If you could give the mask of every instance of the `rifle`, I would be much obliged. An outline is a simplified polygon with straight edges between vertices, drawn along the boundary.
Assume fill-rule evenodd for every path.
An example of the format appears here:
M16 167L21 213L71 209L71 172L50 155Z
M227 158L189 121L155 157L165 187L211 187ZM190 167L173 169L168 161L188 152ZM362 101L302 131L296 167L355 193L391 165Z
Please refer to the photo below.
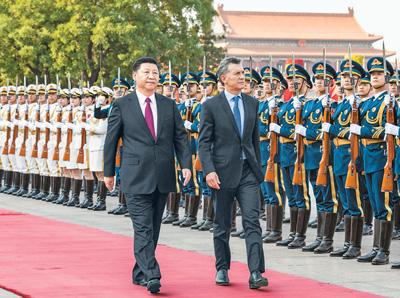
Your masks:
M31 153L32 158L37 158L38 156L38 144L40 140L40 129L37 124L40 122L40 103L38 102L36 110L35 121L36 125L35 134L35 142L32 149L32 155ZM36 96L38 96L38 76L36 76Z
M116 165L118 168L121 164L121 154L122 138L120 138L118 142L116 154ZM118 67L118 96L121 96L120 87L121 83L120 82L120 67ZM116 101L116 98L115 99Z
M355 134L351 134L350 141L351 142L350 147L351 160L348 166L348 171L345 184L345 188L351 188L357 191L358 182L357 180L358 178L356 166L356 161L359 155L359 136ZM356 99L355 99L352 107L351 118L351 124L359 124L359 114ZM353 91L353 96L355 96L355 88L354 79L352 71L351 49L351 45L349 44L348 52L350 68L350 78Z
M264 180L270 182L275 182L275 175L276 177L275 168L275 158L277 154L278 150L278 137L276 133L271 131L269 134L270 134L270 152L269 159L268 159L266 172ZM272 96L273 98L269 100L275 100L275 88L272 77L272 57L270 54L270 62L269 71L270 69L269 77L270 87L272 91ZM277 123L277 107L274 107L270 112L270 123Z
M393 162L395 153L394 136L388 134L386 135L387 151L387 161L384 168L384 172L383 179L381 187L381 192L393 192L393 184L394 180L393 169ZM395 124L394 115L394 108L392 99L389 104L386 108L386 122L391 124ZM386 60L385 45L383 41L383 59L385 80L385 84L389 83L388 82ZM399 79L398 74L397 57L395 60L396 65L395 69L396 79L396 85L398 89L398 85Z
M7 125L6 132L6 138L2 153L4 155L8 155L9 149L9 141L11 132L11 128L8 126ZM11 106L9 102L8 106L7 117L7 121L8 123L11 122ZM7 79L7 100L9 100L9 82Z
M317 176L316 183L318 185L326 186L328 182L328 171L330 152L330 137L328 132L324 132L323 135L322 150L323 150L322 154L322 158L320 162ZM326 47L323 50L323 57L324 71L323 76L325 91L325 96L329 97L329 81L326 77ZM324 108L323 122L330 123L331 119L331 113L330 109L329 104Z
M70 146L72 142L73 132L71 128L68 128L67 131L67 136L66 145L63 158L63 161L70 161ZM69 123L71 124L73 121L73 110L71 105L69 105L68 122ZM71 85L70 78L70 74L68 74L68 87L69 93L71 90Z
M303 178L302 165L304 153L304 149L303 136L299 134L296 134L296 146L297 150L296 155L296 161L294 166L293 183L295 185L302 185L303 183ZM294 55L293 53L292 58L293 73L294 87L297 100L299 97L298 88L296 80L296 76L295 63ZM302 118L301 120L302 112L302 108L299 108L296 112L295 121L296 125L301 125L302 123Z
M15 155L16 147L16 141L18 134L19 128L18 124L15 124L13 128L13 135L11 145L8 153L10 154L8 155ZM19 105L17 104L15 112L15 116L14 119L18 121L19 119Z
M59 127L57 128L56 137L56 142L52 159L54 161L59 161L59 146L61 142L61 127ZM60 126L60 124L62 121L62 110L61 106L57 105L56 110L57 116L56 121ZM57 73L56 77L57 85L57 95L59 95L59 89L60 83L59 78Z
M78 151L77 163L80 164L84 164L84 147L86 144L86 129L82 127L81 132L81 145ZM82 102L82 108L81 123L86 123L86 113L84 104Z
M24 126L23 142L22 143L19 155L22 157L25 157L26 155L26 142L28 138L29 131L29 127L28 126ZM27 100L26 83L26 77L24 76L24 90L25 104L25 112L24 119L27 123L29 119L29 108Z
M50 137L50 130L47 126L45 129L45 140L44 144L41 158L43 159L47 159L48 157L48 144ZM44 79L45 90L46 106L46 110L45 123L49 123L50 121L50 109L48 100L47 85L47 77L45 74Z

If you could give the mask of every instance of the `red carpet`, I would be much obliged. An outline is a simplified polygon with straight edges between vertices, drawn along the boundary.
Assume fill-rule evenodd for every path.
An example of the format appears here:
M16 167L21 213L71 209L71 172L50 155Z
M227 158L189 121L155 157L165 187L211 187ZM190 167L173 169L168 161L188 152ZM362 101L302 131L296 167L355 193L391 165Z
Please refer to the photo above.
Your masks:
M144 288L131 284L132 253L133 249L131 238L77 225L65 223L44 218L0 209L0 287L26 297L52 298L59 297L94 297L98 298L151 297ZM214 258L209 256L159 245L157 252L163 275L161 292L159 296L176 298L181 297L204 297L208 298L221 297L235 298L240 297L301 297L303 292L303 297L376 297L376 296L304 278L269 270L266 275L269 279L270 285L266 290L249 290L247 284L248 274L246 264L234 263L230 272L231 287L218 287L214 285Z

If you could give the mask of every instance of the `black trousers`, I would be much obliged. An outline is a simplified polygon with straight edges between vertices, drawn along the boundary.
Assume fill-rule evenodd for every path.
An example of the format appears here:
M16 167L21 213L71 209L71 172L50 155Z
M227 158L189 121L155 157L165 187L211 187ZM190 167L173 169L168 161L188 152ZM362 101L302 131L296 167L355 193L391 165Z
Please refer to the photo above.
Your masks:
M250 272L256 271L265 272L264 254L261 234L262 232L259 221L260 204L259 195L260 186L246 161L243 164L242 176L238 187L233 189L227 189L222 187L220 190L213 190L214 208L215 213L214 226L214 248L216 260L216 270L226 269L230 269L231 254L229 244L231 226L232 208L233 202L236 197L242 212L242 224L244 228L248 267Z
M161 275L159 265L155 257L155 251L158 241L160 231L162 216L165 206L168 193L160 193L157 189L156 191L148 195L125 194L127 206L133 224L134 234L134 254L136 262L132 271L132 281L139 281L143 279L147 281L153 279L160 279Z

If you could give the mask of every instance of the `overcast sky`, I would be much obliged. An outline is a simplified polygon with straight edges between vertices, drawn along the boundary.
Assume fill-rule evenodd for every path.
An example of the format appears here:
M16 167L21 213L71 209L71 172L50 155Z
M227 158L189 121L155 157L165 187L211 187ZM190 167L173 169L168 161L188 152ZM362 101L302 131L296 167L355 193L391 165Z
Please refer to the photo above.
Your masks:
M332 1L316 0L280 0L282 1L270 0L214 0L215 4L219 3L223 4L225 10L234 10L251 11L249 10L262 11L295 12L333 12L346 13L349 7L353 7L356 18L365 31L369 33L384 36L386 48L397 52L395 56L400 57L400 1L396 0L336 0ZM382 48L382 41L375 43L376 48Z

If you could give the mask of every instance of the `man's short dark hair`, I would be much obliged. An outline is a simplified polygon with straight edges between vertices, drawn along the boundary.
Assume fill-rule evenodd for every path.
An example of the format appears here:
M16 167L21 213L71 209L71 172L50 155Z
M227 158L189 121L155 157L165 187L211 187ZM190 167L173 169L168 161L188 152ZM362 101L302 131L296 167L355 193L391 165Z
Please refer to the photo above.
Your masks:
M159 66L157 60L151 57L139 57L133 64L133 72L135 72L140 68L141 64L146 63L148 63L156 65L159 71Z

